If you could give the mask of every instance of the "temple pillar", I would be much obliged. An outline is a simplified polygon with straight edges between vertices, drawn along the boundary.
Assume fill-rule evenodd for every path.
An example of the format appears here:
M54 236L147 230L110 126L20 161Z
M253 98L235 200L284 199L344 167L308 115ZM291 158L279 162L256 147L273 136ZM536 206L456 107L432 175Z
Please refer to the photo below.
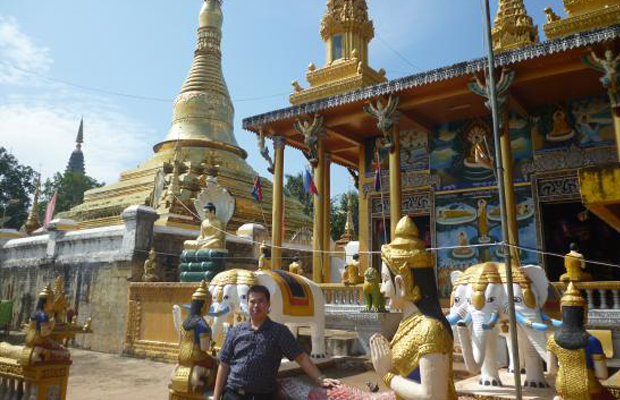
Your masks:
M392 135L393 147L389 154L389 170L390 192L390 237L394 238L396 227L402 216L402 195L401 184L400 161L400 132L398 116L395 115Z
M359 230L358 235L360 259L360 269L363 273L370 265L370 255L367 253L370 249L370 220L368 199L364 192L364 183L366 179L366 156L363 146L360 150L361 157L360 155L358 170L359 170L358 191L359 195Z
M284 137L280 136L273 137L275 157L275 162L273 188L272 211L272 240L271 263L272 269L277 270L282 268L282 255L283 233L283 190L284 158L284 149L286 141Z
M504 181L505 182L504 189L507 211L508 239L507 237L508 244L518 246L519 242L515 192L514 191L513 162L510 133L509 118L509 109L505 105L501 111L501 130L500 143L502 158ZM520 264L519 249L511 247L511 254L514 262Z
M318 194L314 195L313 237L312 244L313 249L312 264L312 272L313 280L318 283L323 282L323 252L323 225L324 221L323 210L323 198L325 194L324 180L323 175L324 175L325 161L324 163L325 154L324 141L322 137L319 137L317 146L318 148L318 161L314 170L314 182L317 187Z
M323 217L322 236L323 250L327 252L331 250L331 185L330 173L331 171L331 155L328 153L324 153L323 189L324 196L322 197ZM322 272L322 283L331 283L331 253L323 253Z

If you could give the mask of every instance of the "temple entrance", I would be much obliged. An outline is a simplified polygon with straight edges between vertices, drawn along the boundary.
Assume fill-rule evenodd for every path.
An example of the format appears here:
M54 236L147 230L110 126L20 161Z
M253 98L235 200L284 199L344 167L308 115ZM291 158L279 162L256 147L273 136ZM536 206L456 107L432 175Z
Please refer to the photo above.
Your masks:
M541 212L544 236L543 240L544 250L552 253L565 254L569 251L570 242L574 242L578 244L583 255L587 259L616 264L620 259L620 234L594 214L586 210L582 203L578 202L570 203L541 203ZM565 272L564 259L549 255L544 255L544 264L548 277L552 281L558 281L561 275ZM586 272L591 273L594 281L612 280L614 271L609 267L593 264L586 264Z
M371 250L374 252L379 252L382 245L390 242L390 218L373 217L371 235ZM427 247L432 247L431 225L430 216L426 215L409 215L414 221L419 231L420 237L425 243ZM372 255L372 266L380 268L381 262L381 255L377 253Z

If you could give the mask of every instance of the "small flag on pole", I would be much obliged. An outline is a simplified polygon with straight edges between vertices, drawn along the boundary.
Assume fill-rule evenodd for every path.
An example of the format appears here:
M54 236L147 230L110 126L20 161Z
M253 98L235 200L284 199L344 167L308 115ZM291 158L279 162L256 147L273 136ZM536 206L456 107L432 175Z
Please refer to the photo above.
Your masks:
M262 188L260 178L259 176L256 176L254 181L254 185L251 193L257 202L262 202L263 196L262 192Z
M44 222L45 229L53 218L53 216L57 199L57 190L56 190L47 205L45 217Z
M304 174L304 187L307 193L311 195L317 195L319 194L318 189L317 189L313 180L313 176L308 168L306 168Z
M381 191L381 167L379 151L377 151L376 154L375 177L374 175L374 187L377 192Z

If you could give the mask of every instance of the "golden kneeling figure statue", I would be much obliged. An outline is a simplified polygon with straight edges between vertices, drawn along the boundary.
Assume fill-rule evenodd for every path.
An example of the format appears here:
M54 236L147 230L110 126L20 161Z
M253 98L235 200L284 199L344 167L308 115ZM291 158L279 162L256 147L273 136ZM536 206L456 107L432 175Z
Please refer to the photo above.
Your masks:
M346 265L342 280L343 284L348 285L355 285L364 283L364 276L360 273L360 269L359 254L352 255L353 261Z
M560 281L564 282L573 281L579 282L580 281L590 281L592 278L591 274L585 272L585 262L584 257L580 252L579 254L579 249L576 243L570 243L570 252L566 254L564 259L565 267L567 272L560 277Z

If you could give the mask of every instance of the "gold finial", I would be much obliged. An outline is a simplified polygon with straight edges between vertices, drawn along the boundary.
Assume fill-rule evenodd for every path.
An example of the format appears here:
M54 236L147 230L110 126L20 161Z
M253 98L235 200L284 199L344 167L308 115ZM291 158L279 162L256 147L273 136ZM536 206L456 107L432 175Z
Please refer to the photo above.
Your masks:
M51 284L47 284L42 290L39 295L40 298L49 298L53 297L54 294L51 287Z
M199 300L206 301L211 298L211 296L207 289L207 285L205 280L202 280L200 284L198 289L196 290L192 296L192 300Z
M561 299L561 306L563 307L565 306L584 307L586 306L586 301L581 295L580 291L576 288L573 282L570 282L566 291Z
M40 193L41 179L41 175L39 172L35 185L36 185L34 197L33 204L24 226L26 233L30 235L41 226L38 214L38 201Z
M533 20L527 13L523 0L499 0L498 10L492 30L493 46L495 52L500 52L512 50L524 47L539 42L538 27L534 25Z

